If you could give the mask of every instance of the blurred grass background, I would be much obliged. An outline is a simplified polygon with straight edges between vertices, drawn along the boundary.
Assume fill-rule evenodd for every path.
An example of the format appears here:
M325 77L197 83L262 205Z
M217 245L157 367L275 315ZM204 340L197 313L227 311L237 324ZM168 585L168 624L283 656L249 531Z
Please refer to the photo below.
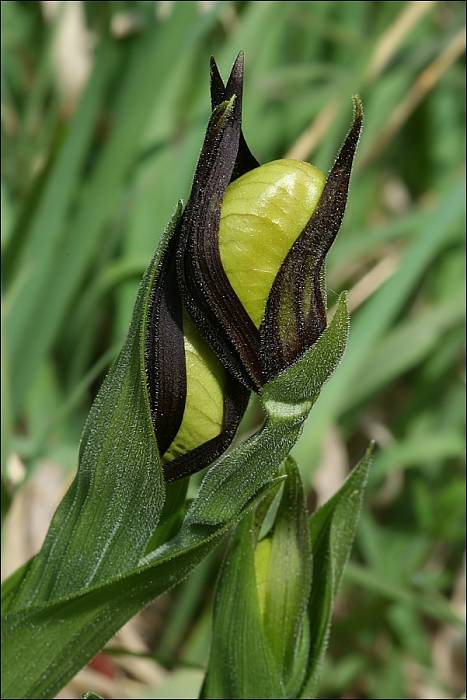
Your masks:
M465 558L464 384L465 3L459 2L24 2L2 1L2 281L3 342L2 357L2 465L5 571L9 571L38 549L53 509L76 468L80 431L95 392L126 331L138 281L178 198L187 196L209 111L209 56L214 53L225 75L240 48L246 54L245 131L252 150L262 162L289 155L328 169L350 122L352 93L362 94L366 117L346 218L329 263L330 306L341 289L349 289L353 313L350 345L345 361L322 394L295 452L309 487L311 507L332 495L371 437L379 446L359 535L338 603L321 697L348 698L451 698L464 692ZM109 654L102 654L60 696L75 697L90 686L106 697L196 697L209 644L210 606L219 552L173 593L160 599L122 631Z

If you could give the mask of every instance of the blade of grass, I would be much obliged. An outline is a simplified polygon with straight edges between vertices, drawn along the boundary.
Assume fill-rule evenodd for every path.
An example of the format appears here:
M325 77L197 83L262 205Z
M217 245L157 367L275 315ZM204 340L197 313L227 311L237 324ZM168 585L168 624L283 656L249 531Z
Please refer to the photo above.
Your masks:
M422 594L418 591L409 590L401 586L397 586L380 576L372 570L351 562L347 566L345 573L347 581L360 586L391 600L405 604L412 608L420 611L433 619L461 628L465 626L464 622L441 596Z
M54 253L40 268L33 295L29 284L25 298L18 302L18 313L11 314L9 344L15 388L15 409L20 407L38 365L50 347L94 253L118 200L125 177L139 149L141 136L150 109L160 93L161 87L171 77L165 68L176 57L179 46L190 40L196 8L189 3L176 6L171 16L162 27L157 27L143 37L131 56L122 79L114 119L114 126L92 173L84 185L76 215L71 222L64 238L61 259ZM35 353L29 353L29 339L33 334L35 341Z
M12 378L15 388L12 410L14 414L21 406L29 384L42 357L39 341L34 353L30 352L30 334L41 336L48 331L49 322L44 312L48 305L44 301L44 288L49 286L59 264L55 252L62 233L66 216L73 197L101 104L103 93L117 65L117 55L112 44L104 44L96 62L96 68L74 119L63 147L44 190L18 261L21 270L19 285L15 290L14 309L6 297L6 318L8 322L8 333L7 346ZM38 260L45 264L37 265Z

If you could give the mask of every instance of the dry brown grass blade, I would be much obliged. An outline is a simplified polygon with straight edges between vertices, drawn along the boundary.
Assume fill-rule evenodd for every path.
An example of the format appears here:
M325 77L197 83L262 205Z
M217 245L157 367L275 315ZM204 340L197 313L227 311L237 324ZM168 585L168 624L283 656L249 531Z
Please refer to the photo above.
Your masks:
M10 481L19 487L7 517L8 526L5 531L3 542L2 579L8 577L15 569L23 564L39 550L45 537L52 516L70 481L69 475L60 465L50 461L41 462L25 482L26 470L18 456L11 455L7 464L7 473Z
M399 260L399 255L394 252L385 255L349 290L348 297L348 307L350 312L354 311L359 307L381 287L386 280L394 273L398 266ZM329 309L329 317L332 317L336 309L336 304Z
M434 0L420 1L410 2L405 6L396 19L387 30L383 33L378 42L369 61L365 75L365 80L372 80L381 74L384 69L392 58L404 39L411 30L418 22L436 3Z
M349 468L349 456L345 444L337 427L333 425L329 428L324 437L323 444L323 452L320 464L312 476L312 485L316 492L317 501L315 507L320 507L330 499L336 493L348 474Z
M406 121L426 95L432 90L449 68L465 51L465 26L455 36L445 49L419 76L404 100L397 106L385 124L378 138L374 141L374 145L360 158L360 166L364 167L374 160Z
M42 0L41 5L42 11L47 21L51 22L55 20L59 22L58 30L55 36L52 55L52 61L57 87L61 94L64 108L70 114L74 111L78 99L90 74L93 60L92 53L93 40L91 32L87 29L85 14L84 3L74 0L63 4L54 0Z
M353 286L349 293L348 306L350 312L355 311L367 299L374 294L379 287L394 273L398 266L399 260L399 255L393 254L384 257L361 278L358 283Z
M323 108L316 117L312 123L301 135L288 151L284 157L287 158L301 160L306 160L315 149L321 141L329 126L334 120L337 113L339 102L338 98L332 98Z
M369 60L367 71L364 78L364 82L371 82L379 76L396 52L407 35L416 24L437 2L430 0L418 2L410 2L406 5L392 24L382 35L377 43ZM335 96L322 109L310 125L300 136L284 157L301 160L306 160L319 144L330 125L334 120L338 111L339 99Z

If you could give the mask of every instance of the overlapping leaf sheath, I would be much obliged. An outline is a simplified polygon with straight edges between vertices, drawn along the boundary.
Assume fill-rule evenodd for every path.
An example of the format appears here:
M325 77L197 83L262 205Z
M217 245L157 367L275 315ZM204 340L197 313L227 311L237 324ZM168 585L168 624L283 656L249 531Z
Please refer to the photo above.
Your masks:
M316 698L321 669L329 637L333 602L338 591L344 568L350 553L358 522L371 459L371 447L335 495L310 517L307 511L304 490L299 472L293 460L287 459L284 468L286 479L275 516L268 510L271 500L262 504L255 513L246 517L231 539L219 577L214 604L213 637L207 671L201 694L201 698Z
M139 529L143 548L146 538L136 507L148 507L147 488L162 488L160 482L156 486L150 473L152 463L148 457L144 465L148 471L143 494L138 493L138 480L132 486L139 463L132 461L132 454L122 452L128 467L124 484L121 483L121 474L112 472L112 457L108 457L106 481L113 490L111 533L100 531L99 523L91 529L88 522L94 522L102 507L101 493L87 492L87 533L101 554L104 552L109 560L103 575L91 581L81 582L93 565L94 552L83 546L81 535L74 532L73 511L66 496L59 509L64 517L55 530L62 541L57 551L56 542L43 548L34 558L2 585L3 611L6 614L3 629L8 655L4 663L3 698L53 698L63 685L100 650L122 625L155 597L182 580L268 491L272 495L279 484L276 479L280 464L290 452L300 432L301 426L323 384L341 361L347 340L348 316L343 296L329 325L314 345L290 368L264 387L262 395L269 416L262 430L232 450L226 451L207 472L176 537L141 559L141 547L136 550L134 532L129 532L129 525ZM131 356L135 371L127 377L135 380L141 359L137 341L142 312L149 300L147 290L152 286L155 264L163 258L164 244L143 281L130 338L138 346ZM52 596L47 589L35 598L33 606L31 596L36 589L36 579L28 585L28 575L35 563L41 563L51 579L58 582ZM101 403L112 404L126 376L113 372L102 396ZM112 570L112 563L116 562L112 544L118 535L119 554L125 554L126 566ZM115 448L114 432L103 446L110 456ZM126 502L131 516L119 523L118 513ZM131 390L126 405L128 410L135 407L135 400L140 398ZM148 439L152 439L150 415L144 421ZM129 546L121 553L121 536L128 536ZM68 577L58 579L56 573L66 567ZM70 533L62 528L66 520L70 521ZM85 437L92 442L92 430ZM81 513L83 501L76 504Z

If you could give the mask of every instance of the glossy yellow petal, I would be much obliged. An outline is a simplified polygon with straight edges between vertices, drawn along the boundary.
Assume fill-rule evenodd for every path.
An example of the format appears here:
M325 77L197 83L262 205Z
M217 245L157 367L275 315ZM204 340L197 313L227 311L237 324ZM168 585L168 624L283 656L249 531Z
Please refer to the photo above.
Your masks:
M219 244L221 260L228 279L254 324L259 328L263 317L267 299L277 273L289 250L304 228L316 208L326 180L325 174L306 162L284 159L270 162L248 172L229 185L225 193L221 210Z
M220 434L223 425L225 372L222 366L196 329L192 321L185 313L183 318L184 332L184 343L186 362L186 397L184 413L180 427L174 439L164 455L163 460L167 462L201 445Z

